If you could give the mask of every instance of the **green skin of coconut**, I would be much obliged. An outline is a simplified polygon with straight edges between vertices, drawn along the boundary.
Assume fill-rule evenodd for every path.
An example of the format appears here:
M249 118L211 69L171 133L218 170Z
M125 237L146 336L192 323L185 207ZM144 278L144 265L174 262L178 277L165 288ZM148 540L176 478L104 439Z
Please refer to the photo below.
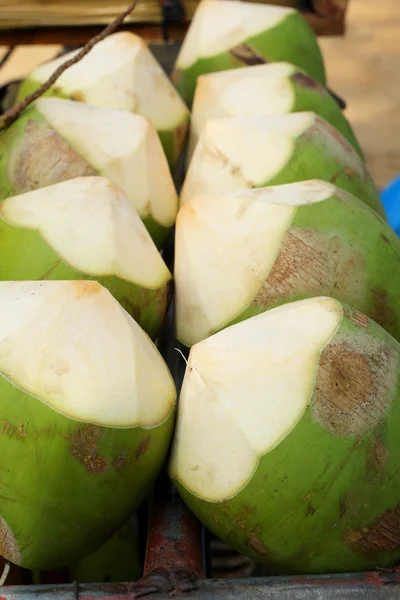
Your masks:
M265 62L287 61L299 66L312 77L324 85L325 81L325 74L322 56L315 36L308 24L297 12L288 16L280 23L274 27L262 33L244 40L241 44L245 44L258 55L265 59ZM197 79L202 74L248 66L254 63L241 61L228 51L212 57L200 59L186 69L175 69L172 75L172 79L182 97L188 106L192 105ZM290 45L286 41L290 39Z
M42 115L34 108L28 108L13 124L0 134L0 200L16 195L81 176L98 175L101 174L93 167L60 136L54 129L50 127ZM159 249L165 244L171 229L162 225L149 216L140 215L154 242Z
M300 420L285 438L261 458L250 480L234 497L218 502L208 502L193 494L171 473L174 482L185 503L210 530L242 553L280 572L291 574L344 572L374 570L378 567L393 567L400 559L399 517L400 513L400 474L398 457L400 453L400 380L400 346L383 329L348 307L342 322L336 334L321 353L320 364L325 363L330 371L327 388L318 393L320 365L311 402ZM367 427L369 404L362 406L368 384L363 377L371 378L370 386L375 385L372 369L390 369L390 374L397 384L384 392L391 400L381 410L374 426ZM347 404L341 404L344 394L335 405L338 388L345 390L347 383L358 371L360 379L357 384L361 414L357 414L357 397ZM340 357L344 350L352 353L355 346L354 367L347 372L341 368ZM317 416L324 400L329 402L326 419ZM371 342L379 345L380 351L371 356ZM379 404L379 389L375 403Z
M157 130L164 152L171 170L174 170L183 150L185 143L187 134L188 124L187 120L184 120L180 123L172 130ZM22 83L17 94L15 103L17 103L38 89L42 84L39 82L27 78ZM60 89L55 86L46 91L41 97L54 97L72 100L79 100L66 94Z
M273 186L307 180L314 177L333 183L338 187L352 194L361 200L383 217L386 217L379 194L371 178L365 169L361 178L349 168L345 162L340 160L337 156L333 157L325 145L323 137L314 130L312 133L308 132L304 135L297 138L296 150L286 166L274 177L270 180L256 187Z
M299 70L290 77L295 93L295 102L291 112L299 112L311 110L318 114L339 131L352 145L364 161L364 155L352 128L340 109L337 103L325 88Z
M65 263L37 231L13 226L0 219L0 247L3 260L0 259L0 281L37 280L95 280L108 289L124 308L146 332L152 339L156 338L164 320L170 301L171 283L169 282L157 289L148 289L113 275L109 276L88 275Z
M3 523L0 554L26 568L36 570L55 569L69 563L71 558L85 556L105 542L119 524L126 520L145 498L165 458L173 425L172 412L163 423L152 428L135 427L119 428L99 426L81 422L63 415L14 386L4 377L0 377L0 408L3 429L0 457L0 491L2 498L1 516L8 525L6 536Z
M137 581L141 575L141 564L139 552L137 534L130 522L128 522L115 533L111 539L110 539L97 550L69 567L70 582L91 583Z
M285 303L321 295L331 296L356 308L370 317L400 341L400 312L397 307L400 294L400 279L394 275L400 260L400 240L390 227L377 215L356 198L338 195L322 202L298 207L274 266L267 279L271 284L269 291L262 289L251 305L223 327L237 323ZM293 274L284 268L284 264L292 264L297 275L294 286L288 279ZM288 251L285 243L289 238L299 241ZM274 290L276 273L281 273L277 277L279 293Z

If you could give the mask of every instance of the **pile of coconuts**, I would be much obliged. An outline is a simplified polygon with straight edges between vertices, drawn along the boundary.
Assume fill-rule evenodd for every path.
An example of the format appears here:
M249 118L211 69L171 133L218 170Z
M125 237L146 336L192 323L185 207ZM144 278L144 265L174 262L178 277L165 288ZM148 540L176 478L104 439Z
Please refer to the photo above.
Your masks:
M182 46L170 81L141 39L128 32L115 33L98 44L0 134L0 467L0 556L35 573L64 568L78 582L140 577L140 561L127 550L139 547L132 516L146 498L168 454L168 472L184 502L208 529L230 546L275 573L290 574L349 572L392 567L400 560L400 241L390 228L356 136L326 84L323 60L314 34L300 14L291 8L233 0L201 0ZM187 349L187 365L178 404L175 382L156 344L172 300L177 340ZM37 68L21 83L18 101L40 87L73 52ZM179 199L171 175L185 161L186 173ZM165 263L163 248L173 236L175 258Z

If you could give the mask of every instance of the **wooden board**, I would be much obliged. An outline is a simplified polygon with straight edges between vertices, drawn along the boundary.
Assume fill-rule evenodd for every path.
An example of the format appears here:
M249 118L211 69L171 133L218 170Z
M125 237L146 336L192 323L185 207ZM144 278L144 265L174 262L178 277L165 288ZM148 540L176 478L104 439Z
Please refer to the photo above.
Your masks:
M98 33L120 13L127 7L127 0L0 0L0 45L43 44L81 45ZM343 35L345 28L345 12L349 0L287 0L268 0L268 4L276 4L295 7L308 5L313 7L314 12L304 12L305 16L318 35ZM160 26L162 18L161 9L158 0L140 0L133 13L126 19L124 28L142 35L145 39L155 42L163 39ZM173 41L182 41L187 28L184 24L169 27L169 38ZM198 4L198 0L182 0L189 20ZM266 0L252 0L258 2L263 2Z

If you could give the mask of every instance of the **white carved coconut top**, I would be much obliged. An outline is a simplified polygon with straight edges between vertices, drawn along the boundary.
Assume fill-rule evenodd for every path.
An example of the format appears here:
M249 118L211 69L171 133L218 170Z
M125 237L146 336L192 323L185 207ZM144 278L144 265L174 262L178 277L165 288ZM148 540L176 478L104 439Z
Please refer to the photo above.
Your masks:
M115 427L154 426L165 420L173 408L175 400L175 387L169 371L160 354L150 339L105 288L93 281L53 281L31 282L0 282L0 373L15 385L59 412L76 420Z

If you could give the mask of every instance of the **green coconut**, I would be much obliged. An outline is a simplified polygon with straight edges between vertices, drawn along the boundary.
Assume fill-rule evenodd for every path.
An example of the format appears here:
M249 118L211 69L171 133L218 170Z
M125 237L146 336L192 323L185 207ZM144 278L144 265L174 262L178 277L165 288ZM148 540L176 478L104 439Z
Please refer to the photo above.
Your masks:
M77 178L6 199L0 203L0 280L34 280L55 279L60 280L95 279L108 289L127 311L153 339L157 336L168 309L172 276L140 218L132 207L122 189L105 178L93 176Z
M68 568L69 578L70 582L87 583L96 583L137 581L141 576L142 571L138 540L137 524L135 520L131 519L122 527L104 544L97 550L89 555L74 563Z
M313 180L273 187L194 197L181 207L176 224L175 259L176 324L178 339L189 347L230 324L246 319L280 304L318 295L329 295L355 307L375 320L400 341L400 272L400 240L390 227L373 211L355 197L324 181Z
M177 195L163 150L153 125L143 117L119 110L90 106L77 102L52 98L41 98L7 129L0 133L0 199L36 189L80 176L102 175L119 184L126 193L132 205L143 220L157 245L162 245L175 221L177 209Z
M98 44L80 61L66 70L46 94L75 100L92 105L123 110L143 116L150 120L158 132L170 165L174 167L183 149L189 120L189 111L165 73L148 48L143 39L129 32L120 32L109 36ZM17 97L18 102L46 82L58 67L75 56L79 49L59 57L34 69L22 84Z
M379 194L363 162L349 142L332 126L313 112L299 112L295 113L267 116L224 118L208 121L199 139L188 170L181 195L181 204L196 195L215 193L226 193L242 189L264 187L314 179L320 179L334 184L338 187L353 194L384 217L384 211Z
M280 62L203 75L198 78L193 105L189 151L191 157L199 136L208 120L229 117L250 117L306 111L313 111L335 127L353 146L362 158L364 156L352 129L332 95L322 85L292 64Z
M2 427L0 442L0 493L2 498L0 513L0 554L15 564L34 570L56 569L90 553L107 540L114 531L126 521L148 493L165 458L174 422L175 387L168 368L151 340L105 288L93 281L0 282L0 416Z
M329 297L316 297L281 306L226 329L194 346L191 350L180 399L176 434L169 472L186 504L209 529L236 549L257 561L283 573L323 573L361 571L394 566L400 559L400 344L384 330L364 315Z
M316 38L311 28L299 12L291 8L254 3L229 0L202 0L197 8L177 59L172 78L178 90L188 105L192 104L197 78L202 74L277 61L288 61L300 67L322 84L326 84L323 60Z

